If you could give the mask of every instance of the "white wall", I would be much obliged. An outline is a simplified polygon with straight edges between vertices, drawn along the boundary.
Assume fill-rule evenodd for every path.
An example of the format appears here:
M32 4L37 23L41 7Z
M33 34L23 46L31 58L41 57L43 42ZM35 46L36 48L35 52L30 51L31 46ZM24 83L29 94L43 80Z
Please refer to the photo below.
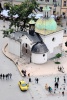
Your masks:
M63 29L62 31L56 32L56 33L45 36L41 35L41 36L43 40L50 52L51 53L53 53L53 49L58 46L58 45L62 43L63 39ZM53 40L52 42L52 38L55 38L54 42Z
M9 51L9 52L18 56L20 56L20 43L19 42L12 39L9 39L9 45L8 43Z
M31 49L33 45L33 41L29 41L31 40L25 35L23 36L22 36L21 40L22 38L22 44L25 43L27 43L30 47Z
M57 54L62 52L62 47L60 46L56 47L55 47L53 51L53 53L47 52L47 59L49 59L55 57L56 55Z
M43 58L43 54L38 54L32 53L31 56L31 62L37 64L42 64L46 62L47 62L47 54L46 52L44 57Z

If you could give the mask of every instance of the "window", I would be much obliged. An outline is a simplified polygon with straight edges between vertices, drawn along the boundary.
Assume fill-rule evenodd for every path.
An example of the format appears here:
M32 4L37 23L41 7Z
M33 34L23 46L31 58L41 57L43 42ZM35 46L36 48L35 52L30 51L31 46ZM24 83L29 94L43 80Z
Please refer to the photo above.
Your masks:
M43 54L43 58L45 55L46 54Z
M49 2L49 0L45 0L45 2Z
M27 49L27 45L26 43L26 47Z
M52 41L55 41L55 38L53 36Z
M53 2L56 2L56 0L53 0Z
M64 1L63 6L67 7L66 6L66 1Z

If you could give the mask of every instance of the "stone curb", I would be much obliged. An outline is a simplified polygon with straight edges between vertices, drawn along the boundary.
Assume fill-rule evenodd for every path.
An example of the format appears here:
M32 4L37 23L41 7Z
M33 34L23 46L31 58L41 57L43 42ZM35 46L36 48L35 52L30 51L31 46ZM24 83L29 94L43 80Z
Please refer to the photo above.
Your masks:
M4 45L2 49L3 54L12 61L13 61L13 62L17 67L22 77L24 75L22 74L20 68L19 70L19 66L20 65L16 64L16 61L10 57L7 53L9 52L4 50L7 48L8 44L8 43Z

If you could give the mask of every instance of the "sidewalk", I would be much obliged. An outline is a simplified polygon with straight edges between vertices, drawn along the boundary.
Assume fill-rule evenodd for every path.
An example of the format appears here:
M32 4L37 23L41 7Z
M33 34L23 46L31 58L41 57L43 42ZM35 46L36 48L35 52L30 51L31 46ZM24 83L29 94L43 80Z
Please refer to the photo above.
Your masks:
M14 62L14 63L17 67L21 75L23 76L23 74L21 72L21 65L19 61L17 60L20 58L8 52L8 43L4 45L2 49L3 54L12 61ZM18 65L17 63L18 61Z

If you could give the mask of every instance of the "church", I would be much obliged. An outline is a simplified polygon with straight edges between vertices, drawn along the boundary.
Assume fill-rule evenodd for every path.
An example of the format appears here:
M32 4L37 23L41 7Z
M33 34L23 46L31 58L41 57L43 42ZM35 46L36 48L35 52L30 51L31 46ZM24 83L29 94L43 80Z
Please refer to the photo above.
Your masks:
M58 53L61 53L62 49L63 35L64 30L63 29L62 27L57 25L56 20L55 22L54 18L49 17L51 16L51 12L49 6L45 6L43 9L43 17L39 19L35 22L34 20L30 20L29 25L29 31L22 31L13 33L9 35L9 39L8 48L9 52L21 58L23 58L23 56L25 56L29 59L30 63L40 64L44 64L45 63L50 59L54 57L56 57L54 56Z

